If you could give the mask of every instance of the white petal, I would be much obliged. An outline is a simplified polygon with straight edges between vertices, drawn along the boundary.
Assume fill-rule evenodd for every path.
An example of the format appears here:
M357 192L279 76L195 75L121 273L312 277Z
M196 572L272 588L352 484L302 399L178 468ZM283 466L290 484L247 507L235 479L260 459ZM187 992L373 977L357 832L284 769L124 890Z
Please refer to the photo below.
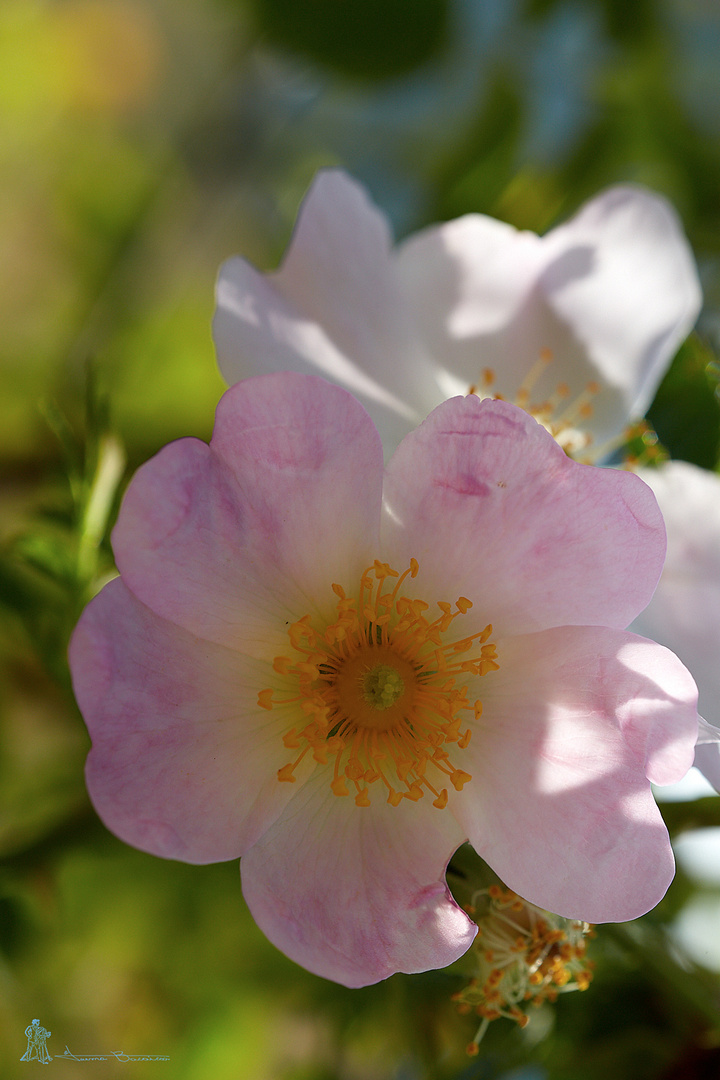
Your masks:
M694 324L703 300L694 259L677 214L664 198L638 187L617 185L591 200L566 224L552 231L544 240L552 258L543 274L541 286L551 308L570 326L603 379L620 391L629 417L640 416L646 411L669 361Z
M539 332L531 345L532 355L507 347L509 333L520 319L544 264L542 241L533 233L516 231L512 226L476 213L426 229L408 238L398 247L397 260L399 278L412 314L427 346L443 374L439 377L448 397L464 392L480 381L483 368L493 367L497 379L491 390L512 398L545 341Z
M588 202L575 217L541 239L477 214L426 230L405 242L398 251L398 268L407 303L440 370L438 380L449 396L481 382L484 369L492 369L496 378L490 390L512 400L545 349L554 359L533 385L529 404L545 402L562 383L570 389L570 402L592 382L599 382L602 391L593 401L593 416L582 423L598 443L618 435L630 419L644 413L672 356L693 325L702 300L694 261L676 214L664 199L636 187L615 187Z
M720 477L688 463L673 461L657 469L641 469L641 476L653 489L666 522L668 547L665 566L653 599L633 625L633 629L666 645L680 657L694 676L699 688L699 711L711 724L720 725Z
M213 328L221 373L231 383L254 373L292 369L325 375L347 387L365 402L383 435L394 444L422 418L438 397L431 367L420 348L395 279L391 236L387 220L370 202L363 189L341 170L323 170L318 174L301 207L293 236L281 268L274 275L262 275L242 259L231 259L222 267L217 288L217 306Z

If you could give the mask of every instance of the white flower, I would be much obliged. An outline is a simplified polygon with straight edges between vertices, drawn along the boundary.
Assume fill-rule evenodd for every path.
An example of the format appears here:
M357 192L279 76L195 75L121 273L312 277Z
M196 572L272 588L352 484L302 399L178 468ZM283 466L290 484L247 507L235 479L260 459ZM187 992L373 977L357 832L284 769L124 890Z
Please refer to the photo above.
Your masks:
M664 198L636 186L614 186L587 202L574 217L542 238L477 213L425 229L393 248L389 224L359 185L340 169L319 172L301 207L295 231L279 271L263 275L242 258L231 258L220 270L214 328L220 370L231 384L250 374L291 369L319 373L344 385L363 400L382 434L386 454L442 400L473 388L483 396L501 395L525 407L574 451L590 436L598 447L620 436L630 420L642 417L672 356L693 325L702 300L694 260L676 213Z

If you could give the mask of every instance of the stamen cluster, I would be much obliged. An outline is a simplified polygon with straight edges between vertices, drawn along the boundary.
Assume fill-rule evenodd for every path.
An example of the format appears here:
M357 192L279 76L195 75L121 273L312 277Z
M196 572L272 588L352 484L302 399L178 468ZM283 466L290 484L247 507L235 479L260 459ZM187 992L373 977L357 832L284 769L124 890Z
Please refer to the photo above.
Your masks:
M416 802L429 791L438 810L448 803L448 782L459 792L472 776L452 763L445 744L466 749L472 733L465 725L467 714L478 720L482 711L481 701L468 699L468 680L498 669L496 646L488 641L492 631L491 625L472 635L446 642L444 638L453 622L472 607L471 601L461 596L454 605L439 601L440 615L434 619L427 618L428 603L401 592L407 577L416 578L420 566L414 558L402 575L378 559L362 573L357 596L348 596L342 586L334 583L337 618L323 628L316 628L307 614L288 628L291 654L274 658L273 667L292 696L275 697L274 688L262 689L257 701L265 708L295 705L305 722L287 732L282 740L287 749L300 751L296 758L278 770L279 781L294 782L297 767L308 754L322 766L335 759L330 786L335 796L347 796L354 790L356 806L369 807L371 785L378 783L387 790L387 803L397 807L404 798Z
M490 1022L501 1017L512 1019L524 1028L529 1021L528 1006L540 1006L544 1001L554 1002L558 994L588 988L593 974L593 963L586 959L587 939L595 934L589 923L562 918L538 907L496 884L475 894L467 911L475 918L478 902L484 907L478 921L478 932L471 950L476 963L476 973L466 988L452 996L461 1014L475 1012L482 1019L479 1028L467 1048L468 1054L475 1055Z
M572 400L568 402L571 392L567 384L559 383L549 397L533 402L530 398L536 383L553 360L553 352L546 348L541 350L538 359L524 378L511 402L522 408L548 431L568 455L578 460L587 460L580 457L581 452L588 450L592 442L592 435L583 429L583 425L593 414L592 399L601 391L598 382L592 381ZM491 397L497 400L503 400L503 395L492 392L497 377L492 369L484 368L480 382L469 387L468 393L484 398ZM601 450L593 448L590 459L595 460L607 450L604 446Z
M636 421L628 426L618 435L599 444L593 442L593 435L583 427L593 415L593 400L601 389L599 383L591 380L574 399L570 400L571 392L567 384L560 382L546 399L532 400L532 390L553 359L552 351L544 347L511 400L530 415L548 431L569 457L583 464L598 464L612 453L621 452L624 468L633 469L650 464L655 465L667 459L667 452L659 441L656 433L645 420ZM496 382L496 372L490 368L484 368L479 381L468 388L468 394L495 400L504 400L503 395L492 390Z

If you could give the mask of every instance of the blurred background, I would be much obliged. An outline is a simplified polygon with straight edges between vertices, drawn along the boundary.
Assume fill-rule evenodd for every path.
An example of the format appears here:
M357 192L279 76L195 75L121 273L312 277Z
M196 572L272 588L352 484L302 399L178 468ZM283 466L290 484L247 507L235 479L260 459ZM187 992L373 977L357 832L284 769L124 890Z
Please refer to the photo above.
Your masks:
M0 1057L2 1078L27 1075L25 1028L35 1016L51 1034L49 1052L168 1054L171 1062L50 1062L57 1075L237 1080L713 1080L720 1074L720 798L693 782L662 808L677 843L679 873L663 904L637 924L601 929L591 945L596 977L589 990L541 1007L524 1031L507 1020L492 1024L476 1058L464 1053L477 1025L449 1000L468 981L462 966L351 992L303 972L267 943L244 909L236 863L198 868L152 858L125 846L101 826L85 794L82 769L89 742L71 694L65 659L67 639L84 603L113 568L106 534L132 469L172 438L192 434L208 439L222 386L209 335L215 275L222 259L240 252L264 270L278 265L303 194L318 167L339 163L359 178L390 217L398 237L430 222L477 210L542 233L606 184L639 181L670 197L683 219L700 266L706 302L697 333L678 355L648 416L671 455L717 470L720 445L720 11L716 0L181 0L3 0L0 10Z

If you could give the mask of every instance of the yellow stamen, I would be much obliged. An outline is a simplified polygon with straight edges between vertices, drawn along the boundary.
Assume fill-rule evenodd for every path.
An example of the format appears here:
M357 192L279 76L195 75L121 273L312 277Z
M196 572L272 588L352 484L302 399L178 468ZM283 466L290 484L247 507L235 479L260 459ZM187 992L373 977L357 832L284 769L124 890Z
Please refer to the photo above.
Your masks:
M266 709L294 704L297 724L283 736L284 746L301 754L278 771L279 781L295 782L294 772L305 757L325 766L333 759L329 787L338 798L353 793L358 807L370 806L370 788L379 782L389 804L396 807L405 799L415 802L431 794L433 806L440 810L448 806L448 783L459 793L472 776L451 761L445 745L464 751L470 742L471 728L463 729L463 713L477 720L483 711L481 701L468 697L468 682L498 669L496 646L489 641L492 625L457 639L445 639L452 624L472 608L472 601L461 595L454 605L438 601L439 616L427 617L428 603L403 593L404 583L417 577L419 566L414 558L402 575L379 559L361 575L357 595L349 597L340 583L331 585L337 601L334 621L318 628L307 614L287 628L292 655L275 657L272 667L283 683L260 691L257 704Z
M470 953L475 958L476 974L464 989L452 996L461 1015L473 1010L482 1020L470 1047L478 1047L490 1022L503 1016L523 1027L529 1022L527 1008L556 1000L558 993L587 989L592 978L592 963L586 959L587 938L595 936L589 924L562 918L530 904L513 892L496 884L475 894L470 906L475 914L477 902L484 903L485 912L477 918L478 932ZM477 1050L468 1048L468 1053L476 1054Z
M541 348L537 359L524 378L512 398L490 391L496 382L495 372L491 369L483 370L480 384L473 384L467 392L483 398L491 397L497 400L508 400L520 407L546 428L568 455L586 461L588 456L580 457L592 443L592 435L583 429L583 423L593 415L592 399L599 393L601 388L597 382L591 381L573 400L566 402L572 393L566 383L558 383L550 397L531 401L532 392L554 358L551 349ZM599 460L600 454L596 451L591 455L593 460ZM560 411L561 403L565 407Z

